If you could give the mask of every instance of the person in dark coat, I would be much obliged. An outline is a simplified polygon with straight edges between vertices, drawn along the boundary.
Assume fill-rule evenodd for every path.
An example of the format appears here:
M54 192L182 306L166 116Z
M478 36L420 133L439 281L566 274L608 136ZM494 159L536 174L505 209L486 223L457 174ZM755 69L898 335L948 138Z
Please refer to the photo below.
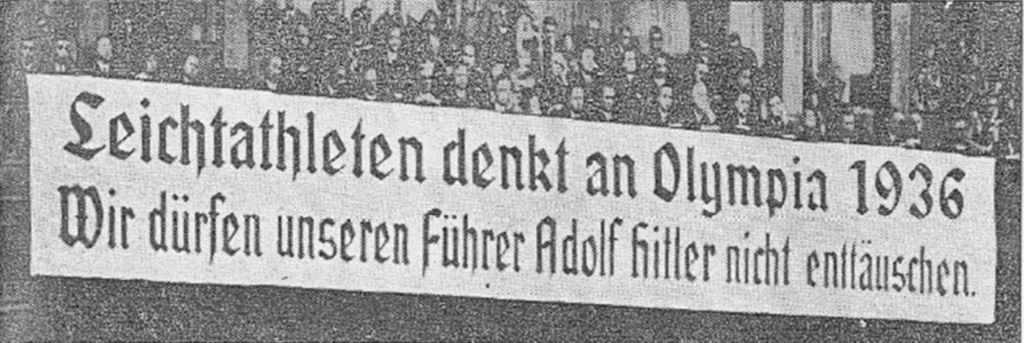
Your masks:
M812 109L808 108L804 110L802 121L803 124L798 133L798 139L802 141L811 142L820 142L825 140L825 129L820 120L817 112Z
M605 80L599 81L595 95L597 99L591 102L592 106L583 120L605 122L614 122L625 121L620 116L620 110L619 97L613 80Z
M259 75L254 81L254 84L250 87L254 89L275 92L281 92L283 85L283 61L278 55L270 55L263 60Z
M54 50L51 65L50 72L57 74L77 74L78 72L75 50L75 46L73 42L69 37L61 36L56 39L53 45Z
M453 74L449 76L450 81L446 83L448 85L442 94L442 106L466 108L485 108L489 106L486 89L480 79L474 79L469 67L465 64L461 64L455 68Z
M114 78L126 76L127 69L122 65L120 60L115 56L111 38L107 35L101 35L95 39L95 48L84 70L88 74L93 76Z
M565 98L561 100L562 106L555 106L553 111L548 114L549 116L562 118L566 118L580 120L586 120L589 116L588 111L591 109L587 101L586 91L583 85L579 83L573 83L569 88Z
M562 53L556 51L549 60L549 66L541 81L538 85L540 92L540 97L542 112L547 115L551 115L552 112L560 111L565 105L565 99L567 99L571 82L567 67L567 62Z
M871 141L864 127L863 122L864 118L859 115L852 107L843 107L838 109L839 117L841 121L839 126L832 130L830 136L829 141L850 144L869 144Z
M692 128L697 126L697 120L692 115L688 115L686 110L676 98L676 86L670 83L666 83L658 86L658 94L655 101L654 106L650 106L645 119L641 124L648 125L668 127L675 127Z

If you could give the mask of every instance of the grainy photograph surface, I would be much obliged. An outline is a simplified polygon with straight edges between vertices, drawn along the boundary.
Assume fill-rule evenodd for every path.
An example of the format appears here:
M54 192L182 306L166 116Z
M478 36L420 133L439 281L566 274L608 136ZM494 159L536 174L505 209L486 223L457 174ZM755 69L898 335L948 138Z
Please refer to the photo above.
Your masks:
M1021 341L1021 1L402 0L2 0L0 4L0 341L37 341Z

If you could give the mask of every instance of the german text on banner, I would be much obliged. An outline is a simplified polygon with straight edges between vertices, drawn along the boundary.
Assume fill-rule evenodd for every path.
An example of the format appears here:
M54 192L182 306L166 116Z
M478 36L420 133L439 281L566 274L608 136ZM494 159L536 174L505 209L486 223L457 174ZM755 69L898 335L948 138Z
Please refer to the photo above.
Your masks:
M990 324L994 319L996 252L993 159L883 147L797 142L777 139L494 113L482 110L429 107L81 77L32 75L28 77L31 120L31 273L39 275L238 285L257 285L691 310Z

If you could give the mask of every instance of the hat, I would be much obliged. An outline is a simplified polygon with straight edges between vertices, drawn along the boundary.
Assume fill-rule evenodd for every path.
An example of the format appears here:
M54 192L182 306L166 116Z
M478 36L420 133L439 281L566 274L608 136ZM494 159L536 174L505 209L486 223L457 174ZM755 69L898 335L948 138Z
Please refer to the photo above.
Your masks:
M652 26L649 32L649 36L651 40L658 39L663 39L663 34L662 29L658 26L654 25L656 26Z
M553 17L552 16L548 16L543 19L543 25L546 26L558 26L557 20Z

